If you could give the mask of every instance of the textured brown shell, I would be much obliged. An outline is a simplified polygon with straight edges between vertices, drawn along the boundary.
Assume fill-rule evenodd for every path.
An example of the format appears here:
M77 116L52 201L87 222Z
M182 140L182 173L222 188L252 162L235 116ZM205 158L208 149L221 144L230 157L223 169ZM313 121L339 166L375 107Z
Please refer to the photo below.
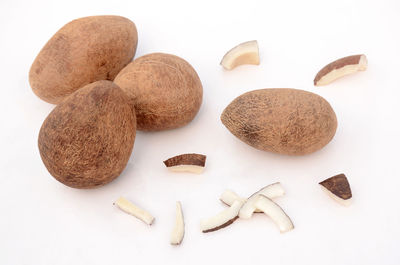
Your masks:
M302 155L314 152L320 149L330 142L336 132L337 124L336 115L328 102L323 98L313 93L301 90L291 89L262 89L245 93L234 100L226 107L221 116L221 120L231 133L246 143L258 149L282 154L295 155Z
M202 102L202 97L203 91L201 82L196 72L190 64L181 58L173 55L160 53L153 53L141 57L133 61L122 70L115 79L114 82L123 89L130 99L130 104L136 109L137 123L138 130L153 131L171 129L183 126L190 122L194 118L198 111Z
M73 20L61 28L46 44L37 56L31 67L29 75L29 82L35 94L42 99L50 103L57 104L61 102L64 98L79 88L90 83L100 80L113 80L120 70L124 67L131 61L135 54L138 40L136 27L133 22L126 18L118 16L92 16Z
M323 181L319 183L321 185L331 192L336 196L344 200L349 200L352 196L352 194L349 182L344 174L340 174L335 176L334 176Z
M126 165L132 152L136 131L136 121L135 116L127 101L126 96L121 89L110 81L98 81L82 88L74 93L57 106L48 116L40 129L38 143L41 157L47 169L54 178L68 186L76 188L91 188L106 184L119 176Z
M169 167L181 165L194 165L203 167L205 166L206 156L201 154L197 154L193 153L194 154L184 154L176 156L175 156L164 161L163 162L167 168L168 167Z

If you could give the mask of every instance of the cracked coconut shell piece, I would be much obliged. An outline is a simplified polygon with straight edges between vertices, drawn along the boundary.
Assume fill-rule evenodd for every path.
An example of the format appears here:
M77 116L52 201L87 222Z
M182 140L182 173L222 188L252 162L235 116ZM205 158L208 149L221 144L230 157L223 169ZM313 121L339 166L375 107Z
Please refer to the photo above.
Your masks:
M344 174L340 174L335 176L334 176L323 181L319 183L325 192L332 198L336 201L343 205L347 206L351 203L352 194L349 182Z
M227 52L222 59L220 63L226 70L231 70L240 65L249 64L256 65L260 65L259 51L258 44L256 40L245 42L236 46Z
M314 86L321 86L326 85L344 76L355 73L359 71L365 71L367 68L367 59L365 55L361 54L359 55L354 55L342 58L335 61L327 65L320 70L316 76L314 80Z
M110 81L98 81L79 89L54 108L44 121L39 132L38 145L41 157L48 171L55 179L68 186L76 188L94 188L105 184L118 177L126 166L132 152L136 133L136 121L134 113L130 107L123 91L116 85Z
M189 154L184 154L173 157L168 159L164 161L163 162L168 169L174 172L187 172L199 174L203 172L205 165L206 160L206 156L201 154L198 154L193 153Z
M29 83L34 93L40 98L45 101L53 104L57 104L78 89L90 83L100 80L113 80L120 71L131 61L135 54L138 40L137 30L135 24L130 20L124 17L118 16L105 15L103 16L92 16L76 19L68 23L55 33L49 41L44 46L35 59L30 69L29 76Z
M114 81L128 96L129 102L136 112L138 130L149 131L156 131L172 129L184 126L193 120L200 108L202 102L203 90L201 81L194 68L186 61L178 56L162 53L152 53L140 57L127 65L116 77Z
M337 126L337 119L334 111L329 103L323 98L316 94L302 90L294 89L283 88L279 89L263 89L251 91L243 94L235 99L226 107L221 116L221 121L230 132L238 138L249 145L260 150L289 155L303 155L312 153L322 148L330 142L335 134Z

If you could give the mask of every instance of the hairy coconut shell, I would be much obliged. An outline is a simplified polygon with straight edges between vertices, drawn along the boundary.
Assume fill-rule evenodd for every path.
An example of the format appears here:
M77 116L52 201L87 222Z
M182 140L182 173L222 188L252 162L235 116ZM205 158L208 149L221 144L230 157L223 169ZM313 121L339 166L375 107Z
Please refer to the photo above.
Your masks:
M120 70L128 64L135 55L138 39L136 27L133 22L126 18L118 16L91 16L73 20L61 28L46 44L37 56L31 67L29 74L29 81L34 93L42 99L50 103L56 104L60 103L63 99L78 89L90 83L100 80L113 80Z
M196 72L190 64L181 58L170 54L158 53L153 53L141 57L135 60L125 67L117 76L114 81L117 85L121 87L128 96L132 107L135 108L137 119L137 126L139 130L150 131L156 131L177 128L183 126L192 121L199 110L202 100L203 91L201 82Z
M136 132L136 118L129 105L126 96L121 89L110 81L98 81L82 88L68 97L51 112L45 120L40 130L38 142L41 157L47 169L54 178L68 186L76 188L91 188L103 185L118 177L125 167L130 157L133 148Z
M238 97L229 104L223 112L221 116L221 120L231 133L249 145L258 149L282 154L293 155L302 155L314 152L320 149L330 142L335 134L337 126L337 121L335 113L329 103L323 98L313 93L301 90L291 89L261 89L248 92Z

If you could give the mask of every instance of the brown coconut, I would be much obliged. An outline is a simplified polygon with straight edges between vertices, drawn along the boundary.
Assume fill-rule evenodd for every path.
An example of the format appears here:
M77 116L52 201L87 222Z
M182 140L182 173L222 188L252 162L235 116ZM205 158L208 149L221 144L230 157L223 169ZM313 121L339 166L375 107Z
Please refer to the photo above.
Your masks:
M45 120L40 130L38 142L41 157L47 169L54 178L68 186L76 188L92 188L106 184L119 176L127 164L133 148L136 131L136 118L129 105L126 96L121 89L110 81L99 81L85 86L68 97L51 112Z
M302 155L311 153L320 149L330 142L335 134L337 126L337 121L335 113L329 103L322 97L310 92L294 89L261 89L248 92L236 98L226 107L221 116L222 123L226 126L229 131L241 140L253 147L261 150L290 155Z
M117 76L114 81L117 85L121 87L128 96L131 106L135 109L137 118L137 129L147 131L156 131L177 128L183 126L192 121L199 110L202 100L203 91L201 82L196 72L190 64L183 59L174 55L161 53L153 53L141 57L135 60L125 67Z
M29 74L29 81L34 93L42 99L50 103L58 104L66 97L78 89L90 83L100 80L113 80L120 70L128 64L135 55L138 39L136 27L134 23L128 19L120 16L91 16L73 20L61 28L46 44L37 56L31 67Z

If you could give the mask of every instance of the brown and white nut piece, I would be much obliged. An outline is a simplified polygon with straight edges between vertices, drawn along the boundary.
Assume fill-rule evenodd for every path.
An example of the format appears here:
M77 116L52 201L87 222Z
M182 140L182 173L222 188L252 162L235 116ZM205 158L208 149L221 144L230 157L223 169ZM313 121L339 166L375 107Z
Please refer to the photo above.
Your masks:
M205 233L215 231L225 227L233 223L238 217L239 212L244 202L245 201L237 200L228 208L221 212L215 216L208 219L202 220L200 225L201 227L202 232Z
M363 71L367 69L367 59L365 55L361 54L359 55L355 55L342 58L335 61L327 65L319 71L314 80L314 86L321 86L329 84L337 79L342 77L359 71Z
M350 186L348 181L345 175L344 174L340 174L335 176L334 176L323 181L319 183L324 191L332 198L336 201L343 205L348 206L351 202L352 194Z
M231 206L236 200L245 201L248 199L244 198L243 198L238 195L238 194L233 191L229 189L227 189L222 193L220 197L220 201L228 206Z
M188 172L195 173L199 174L203 172L205 165L206 160L206 156L201 154L183 154L168 159L164 161L163 162L168 169L174 172Z
M295 227L294 226L291 220L281 207L275 203L270 199L264 195L260 194L261 195L257 195L257 198L255 204L256 208L259 209L271 218L273 222L277 224L279 228L281 233L283 233L291 230Z
M242 200L246 201L242 207L239 214L240 218L248 219L252 216L253 212L262 212L254 207L255 202L257 198L257 195L261 194L271 199L282 196L286 193L285 192L280 182L277 182L264 187L257 192L250 196L248 199L242 198L234 192L230 190L227 190L222 193L220 199L221 201L229 206L236 200Z
M258 199L258 195L262 194L263 195L271 199L275 197L284 196L285 192L282 186L278 181L277 183L275 183L265 187L259 191L250 196L240 210L239 215L240 219L250 219L257 208L255 204Z
M245 42L236 46L226 53L222 59L220 63L226 70L231 70L240 65L247 64L260 65L258 42L255 40L251 41Z
M113 204L117 206L121 209L121 210L131 215L132 215L141 220L147 224L150 225L154 222L154 218L151 214L135 205L126 199L122 197L121 197Z
M181 203L179 201L177 202L176 203L176 214L175 225L173 230L171 234L170 243L173 245L178 245L182 242L184 235L185 231L184 224L184 220Z

